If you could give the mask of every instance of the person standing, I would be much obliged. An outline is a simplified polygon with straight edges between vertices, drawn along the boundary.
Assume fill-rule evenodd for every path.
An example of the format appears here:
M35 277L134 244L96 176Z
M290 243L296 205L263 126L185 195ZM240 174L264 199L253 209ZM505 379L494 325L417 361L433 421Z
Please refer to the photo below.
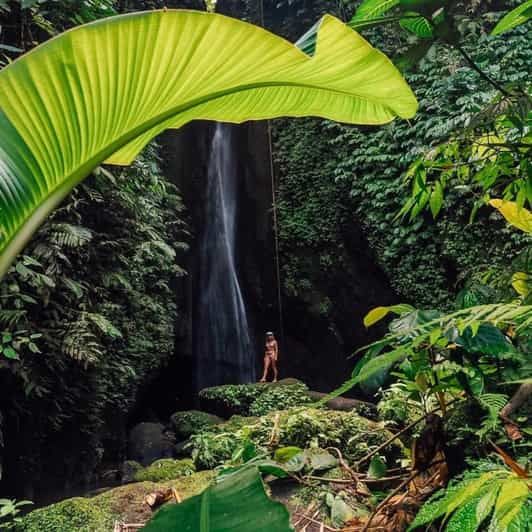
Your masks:
M264 368L263 375L260 382L266 382L270 368L272 368L274 377L272 382L277 382L278 378L278 370L277 366L278 356L279 351L278 348L278 343L275 337L273 332L267 332L266 335L265 347L264 362Z

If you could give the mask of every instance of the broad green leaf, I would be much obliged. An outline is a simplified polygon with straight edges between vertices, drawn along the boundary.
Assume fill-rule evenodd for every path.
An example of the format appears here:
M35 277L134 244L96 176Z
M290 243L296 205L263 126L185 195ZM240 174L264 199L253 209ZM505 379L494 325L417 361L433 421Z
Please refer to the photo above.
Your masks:
M248 532L287 532L291 531L288 512L282 504L269 499L265 492L261 478L256 468L243 470L236 474L225 477L221 482L208 488L204 492L181 503L168 505L162 508L142 530L146 532L171 532L179 530L179 532Z
M496 327L487 323L478 324L479 322L475 322L476 334L469 326L464 330L462 334L455 339L455 343L469 352L474 353L490 354L496 356L514 351L513 345L503 333Z
M2 353L6 358L14 360L18 360L19 359L19 355L18 354L12 347L8 346L3 348Z
M315 471L322 471L330 469L334 467L338 464L338 459L326 450L318 448L315 449L311 448L305 451L305 455L310 468Z
M368 468L368 477L374 479L378 479L384 477L387 471L387 465L380 456L374 456L371 461Z
M302 452L295 454L282 464L282 467L287 471L293 473L301 471L305 466L307 462L305 453L303 450Z
M496 485L486 492L480 499L476 507L476 519L478 524L481 524L491 513L499 492L500 486L501 485L495 484Z
M532 18L532 0L528 0L505 15L498 23L492 31L491 35L498 35L526 22Z
M509 524L518 516L529 495L529 489L526 480L514 478L504 482L501 487L495 504L495 508L489 528L490 532L505 532L508 528Z
M413 12L406 12L404 17L400 19L400 26L406 30L419 37L423 39L429 39L434 36L433 25L428 19L423 16Z
M415 97L399 72L388 59L355 32L334 17L325 16L319 25L316 54L311 58L289 42L253 25L220 15L196 11L162 10L111 17L70 30L36 48L0 71L0 277L48 215L79 182L101 163L129 164L149 141L165 129L178 128L196 118L233 122L284 116L318 116L346 123L384 124L398 117L408 118L416 114L417 104Z
M488 203L498 210L510 224L518 228L527 233L532 233L532 213L524 207L520 207L514 202L497 199L492 199Z
M293 446L290 446L277 449L274 454L274 459L278 462L282 464L286 463L292 458L297 455L303 452L301 448Z
M472 499L485 494L487 484L495 479L499 473L495 471L491 471L483 474L474 480L469 479L465 480L438 493L422 506L416 517L408 529L408 531L414 530L423 525L430 523L443 516L449 517L456 509L465 504ZM442 492L443 496L439 496Z
M440 181L436 181L429 200L430 209L434 219L436 218L440 211L443 204L443 189L442 185Z
M371 19L375 19L381 16L400 3L400 0L364 0L356 10L354 15L351 20L351 22L361 21Z
M476 511L477 506L482 498L481 495L468 501L455 511L455 512L449 520L445 528L445 532L475 532L479 523L478 523Z
M364 323L365 327L369 327L380 321L390 313L394 313L400 315L415 310L412 306L405 304L398 304L400 305L386 306L380 306L375 308L368 312L364 318Z
M515 290L520 296L527 297L530 293L532 289L532 276L525 272L515 272L511 278L511 282L512 286Z

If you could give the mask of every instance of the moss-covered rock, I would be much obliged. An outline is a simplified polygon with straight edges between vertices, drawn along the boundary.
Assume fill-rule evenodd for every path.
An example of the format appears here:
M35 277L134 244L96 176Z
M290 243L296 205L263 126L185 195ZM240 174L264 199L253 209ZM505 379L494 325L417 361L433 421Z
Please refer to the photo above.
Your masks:
M260 395L264 390L267 385L260 383L255 384L225 385L202 389L199 393L200 404L203 409L222 417L227 418L233 415L241 415L245 416L249 415L249 410L252 404Z
M251 440L258 447L270 450L285 446L296 446L305 448L315 443L321 447L337 447L348 460L355 461L365 455L369 450L382 443L392 435L381 423L369 420L353 412L336 411L306 407L297 407L288 410L273 412L258 418L248 418L236 417L223 424L213 427L191 438L192 456L198 468L212 468L229 459L234 451L247 440ZM401 444L395 440L384 452L392 459L401 451Z
M17 527L17 531L24 532L107 532L112 529L113 523L115 516L106 508L95 505L92 499L78 497L65 500L59 503L43 508L32 511L21 520L21 524Z
M308 395L308 387L303 383L295 379L284 379L275 383L258 383L235 385L226 385L208 388L200 391L199 395L202 408L225 418L235 415L247 416L264 415L274 410L280 410L295 406L300 406L312 402Z
M179 460L171 459L161 459L156 461L149 466L138 470L134 475L134 480L138 482L147 481L157 482L161 481L177 479L192 475L196 470L193 461L189 459L183 459Z
M220 417L204 412L196 410L190 410L186 411L181 411L174 413L171 417L171 421L174 432L175 432L177 441L187 440L191 436L212 425L220 423L223 421Z
M308 395L308 389L306 385L302 383L279 385L274 384L266 387L263 392L255 400L250 406L249 413L253 416L261 416L276 410L283 410L292 407L305 405L311 403L312 399Z
M17 532L108 532L112 530L114 521L118 519L127 523L140 523L147 522L153 514L147 505L143 502L146 495L155 491L174 487L182 499L186 499L203 491L214 479L215 473L211 471L204 471L174 480L159 482L139 482L112 489L91 498L72 498L34 511L23 517L17 528Z

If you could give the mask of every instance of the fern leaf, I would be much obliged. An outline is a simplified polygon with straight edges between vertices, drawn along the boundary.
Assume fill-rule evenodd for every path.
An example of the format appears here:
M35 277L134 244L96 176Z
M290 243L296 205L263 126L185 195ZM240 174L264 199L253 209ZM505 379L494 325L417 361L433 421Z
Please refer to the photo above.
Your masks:
M55 224L51 228L50 240L61 247L74 248L78 248L83 246L92 240L93 236L92 231L84 227L65 223Z

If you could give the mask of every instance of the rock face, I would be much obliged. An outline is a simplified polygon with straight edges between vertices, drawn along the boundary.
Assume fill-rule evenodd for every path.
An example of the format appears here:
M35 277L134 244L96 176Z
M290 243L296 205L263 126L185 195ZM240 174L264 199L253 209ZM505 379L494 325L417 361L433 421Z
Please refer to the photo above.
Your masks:
M168 458L172 456L174 443L170 437L165 433L164 426L159 423L153 423L143 422L132 428L129 435L128 450L129 459L136 461L146 467L156 460L162 458Z
M236 224L236 266L246 308L250 334L256 352L261 352L264 331L278 328L278 322L272 230L272 187L266 123L255 123L233 127L234 143L237 148L236 161L238 180L238 210ZM188 317L187 326L176 331L176 359L180 369L179 373L173 376L175 388L180 390L180 398L185 407L197 405L185 403L199 391L198 382L204 382L203 386L228 383L209 382L206 378L211 368L198 366L194 357L196 343L205 332L197 329L199 304L201 234L205 226L205 213L207 170L214 128L211 122L194 122L176 131L167 131L161 137L164 170L166 175L179 187L190 218L189 223L194 236L185 267L190 274L176 282L177 296ZM203 378L198 378L198 372L204 372ZM261 361L257 356L257 370Z

